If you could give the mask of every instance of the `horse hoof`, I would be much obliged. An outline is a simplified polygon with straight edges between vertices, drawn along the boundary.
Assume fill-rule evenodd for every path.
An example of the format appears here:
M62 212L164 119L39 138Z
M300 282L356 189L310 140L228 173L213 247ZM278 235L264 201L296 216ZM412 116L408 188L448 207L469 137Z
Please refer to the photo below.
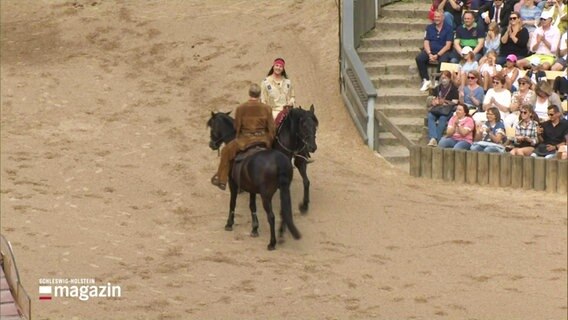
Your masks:
M229 225L225 226L225 230L228 231L232 231L233 229L233 227L231 226L227 226Z
M253 237L258 237L259 235L259 233L254 231L252 232L251 232L250 236Z
M275 245L273 244L269 244L267 247L268 250L271 251L275 250Z
M299 209L302 214L306 214L308 210L308 205L306 204L300 204L299 207Z

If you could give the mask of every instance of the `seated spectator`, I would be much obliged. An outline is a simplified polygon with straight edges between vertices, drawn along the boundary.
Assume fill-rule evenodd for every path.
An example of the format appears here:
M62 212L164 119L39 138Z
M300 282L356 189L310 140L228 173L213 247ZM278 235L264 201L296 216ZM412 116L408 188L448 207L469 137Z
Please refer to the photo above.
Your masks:
M566 15L566 7L561 0L547 0L542 9L541 18L544 13L552 17L552 25L558 28L562 28L561 32L564 32L566 28L566 23L565 19L563 24L562 21L562 17Z
M508 27L502 32L501 39L501 43L499 55L497 61L498 64L503 65L505 62L507 57L512 54L516 56L518 60L528 56L528 51L529 33L527 29L521 25L520 16L518 12L514 12L510 15Z
M513 141L513 147L509 154L514 155L527 156L531 155L537 143L537 135L538 123L537 118L533 111L532 106L528 105L523 105L520 109L519 121L515 127L515 135Z
M436 108L434 107L447 106L451 106L450 111L458 101L458 91L451 81L451 73L448 71L442 71L440 78L440 84L433 90L432 95L427 98L428 116L428 124L429 146L436 146L446 128L448 120L451 116L454 110L446 114L435 112Z
M553 90L559 97L562 102L568 100L568 75L566 74L563 76L559 76L555 78L553 85Z
M518 91L518 80L520 77L520 70L516 66L517 57L513 54L510 54L507 58L505 65L501 73L505 78L505 88L512 92Z
M560 33L557 27L552 26L552 16L546 12L542 12L540 20L540 26L533 32L530 43L529 49L535 53L517 62L518 67L526 70L532 58L537 57L542 64L544 70L548 70L554 62L556 58L556 54L560 37Z
M567 53L567 38L568 32L565 31L562 35L559 44L558 48L557 57L554 63L551 68L551 70L556 71L561 71L566 69L567 65L568 56Z
M467 73L471 71L477 71L478 67L478 63L475 59L474 53L471 48L466 46L467 47L462 48L462 60L460 63L460 67L459 76L454 77L454 84L458 87L462 86L466 83L465 78Z
M528 77L524 76L518 80L519 90L513 93L510 106L510 113L504 121L505 125L508 127L513 127L517 124L519 117L519 111L521 106L525 105L529 105L534 106L536 101L536 94L530 87L531 83Z
M568 135L568 121L561 119L561 113L559 107L556 105L552 105L548 107L548 116L549 120L543 122L537 132L539 136L539 144L530 156L537 157L553 158L560 147L566 145L565 136Z
M488 120L484 123L477 126L475 141L469 150L480 152L499 153L505 153L505 148L504 143L506 140L505 128L503 123L500 118L500 113L498 109L493 107L487 110L486 115Z
M504 77L498 75L493 78L493 88L489 89L486 94L484 98L483 105L483 112L479 112L475 113L473 117L476 122L482 122L487 120L485 113L485 111L492 107L497 107L501 114L501 119L505 119L509 113L509 109L511 102L511 95L510 91L504 88L505 81Z
M541 122L548 120L548 116L547 111L549 106L553 105L560 106L561 102L559 97L556 93L552 92L552 89L550 85L547 81L541 81L536 85L535 92L537 97L536 98L534 110L535 113L539 118Z
M442 0L439 5L437 9L443 9L445 17L445 20L449 20L451 17L451 22L450 26L454 31L458 25L461 25L462 21L462 16L461 16L463 4L462 0Z
M482 111L482 103L484 99L485 93L483 89L479 84L479 75L477 71L470 71L467 75L467 80L466 84L460 87L459 92L459 103L465 105L469 109L471 114L472 114L478 111Z
M475 124L472 118L469 114L469 110L465 105L457 104L455 114L450 118L446 132L446 136L441 139L438 145L439 148L452 148L458 150L469 150L473 142L473 138L475 129Z
M488 31L487 31L484 43L484 54L488 55L486 54L489 52L493 52L498 53L500 48L500 46L501 40L500 42L501 35L499 27L496 22L491 22L488 27Z
M510 0L506 1L500 0L493 0L485 3L478 11L478 18L477 23L484 27L484 30L488 30L488 27L491 22L498 24L500 30L505 29L508 24L510 15L513 10L514 5L517 1Z
M496 64L497 54L491 50L484 58L482 58L483 62L480 61L480 65L478 69L482 79L482 84L485 91L487 91L491 86L491 82L496 75L502 70L502 66Z
M485 35L483 27L479 26L475 23L475 18L474 13L470 11L466 11L463 16L464 25L458 25L456 31L451 59L451 63L458 63L460 59L462 48L467 46L473 49L473 53L475 54L475 60L477 61L481 58L484 45L484 41Z
M443 6L440 6L442 0L432 0L432 3L430 8L428 17L431 22L435 22L435 12L438 11L442 12L444 25L448 26L453 30L454 30L453 23L453 19L454 19L452 14L448 12L444 12Z
M420 90L425 91L432 87L427 68L428 64L435 63L448 62L450 58L450 54L453 37L453 32L450 27L444 24L443 18L443 12L437 11L434 15L434 23L427 25L424 40L424 48L416 58L416 62L419 73L423 81Z
M523 27L525 27L531 35L535 31L539 21L541 13L541 9L535 5L534 0L524 0L524 4L521 7L519 12Z

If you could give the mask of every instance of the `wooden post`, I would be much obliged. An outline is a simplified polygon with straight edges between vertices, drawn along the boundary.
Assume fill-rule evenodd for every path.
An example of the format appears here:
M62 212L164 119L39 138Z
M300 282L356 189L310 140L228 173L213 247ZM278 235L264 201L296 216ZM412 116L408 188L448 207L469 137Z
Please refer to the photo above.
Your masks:
M516 188L522 188L523 184L523 161L524 157L522 156L512 156L511 159L512 163L511 170L511 187Z
M546 168L545 169L547 160L541 157L539 157L534 159L533 179L534 189L538 191L541 191L545 190Z
M534 185L534 170L533 166L534 162L534 158L529 156L527 157L523 157L522 184L524 189L533 189Z
M489 156L489 183L491 186L498 187L500 183L500 158L501 154L497 153L490 153Z
M500 186L503 187L509 187L511 184L511 170L512 158L510 154L508 153L502 153L500 159Z
M557 192L561 194L565 194L568 193L568 160L558 160L558 169Z
M433 148L429 147L425 147L421 148L421 176L427 178L432 178L432 152Z
M484 152L478 152L477 158L478 164L477 162L478 171L477 173L478 177L478 181L477 181L479 185L487 185L489 182L489 154Z
M410 175L414 177L420 177L421 173L420 171L421 155L421 146L417 145L414 145L410 147Z
M478 153L477 152L467 151L466 154L466 180L468 184L473 184L477 183L477 174L478 170L477 165L477 157Z
M443 149L439 148L434 148L432 152L432 178L435 179L439 179L439 180L443 179L443 169L444 165L443 158Z
M547 161L546 159L545 178L545 189L547 192L556 193L557 191L558 170L558 162L560 162L556 159L548 159Z
M443 156L443 177L445 181L454 181L454 176L455 166L454 159L455 151L457 150L451 149L444 149Z
M454 155L454 166L455 170L454 175L454 181L458 183L462 183L462 184L466 182L466 151L464 150L455 150Z

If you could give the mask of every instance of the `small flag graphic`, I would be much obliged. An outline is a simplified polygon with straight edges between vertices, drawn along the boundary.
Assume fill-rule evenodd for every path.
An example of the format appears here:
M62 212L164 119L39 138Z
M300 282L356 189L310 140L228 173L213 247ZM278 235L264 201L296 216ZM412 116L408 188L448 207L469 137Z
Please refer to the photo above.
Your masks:
M39 286L39 299L42 300L51 300L52 298L52 287L50 286Z

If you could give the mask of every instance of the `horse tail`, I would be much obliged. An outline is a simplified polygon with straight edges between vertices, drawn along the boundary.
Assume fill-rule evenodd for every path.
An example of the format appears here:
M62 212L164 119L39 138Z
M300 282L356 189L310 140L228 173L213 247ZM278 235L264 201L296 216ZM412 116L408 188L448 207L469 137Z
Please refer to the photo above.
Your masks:
M300 239L301 235L300 233L294 224L293 220L292 211L291 201L290 186L292 178L293 170L289 159L285 155L278 152L277 160L278 166L278 180L280 192L281 208L281 217L284 222L288 228L294 239Z

